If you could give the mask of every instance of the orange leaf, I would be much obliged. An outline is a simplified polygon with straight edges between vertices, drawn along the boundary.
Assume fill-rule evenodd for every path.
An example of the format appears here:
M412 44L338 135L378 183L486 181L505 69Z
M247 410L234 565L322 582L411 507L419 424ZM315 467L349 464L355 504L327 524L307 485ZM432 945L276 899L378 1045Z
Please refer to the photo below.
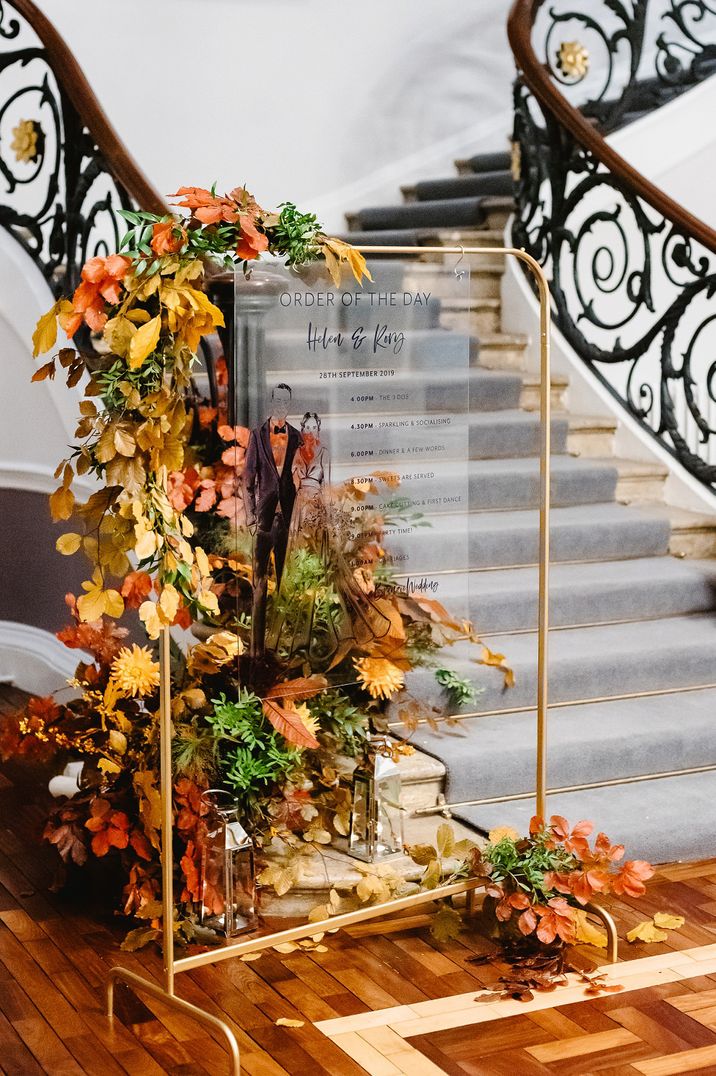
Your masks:
M313 697L328 687L328 681L324 676L316 674L308 677L302 677L289 681L279 682L265 692L264 699L284 698L290 698L294 700L303 700Z
M319 744L315 737L308 731L301 720L300 715L294 710L285 709L272 699L263 699L263 710L265 715L274 728L290 743L300 747L317 748Z

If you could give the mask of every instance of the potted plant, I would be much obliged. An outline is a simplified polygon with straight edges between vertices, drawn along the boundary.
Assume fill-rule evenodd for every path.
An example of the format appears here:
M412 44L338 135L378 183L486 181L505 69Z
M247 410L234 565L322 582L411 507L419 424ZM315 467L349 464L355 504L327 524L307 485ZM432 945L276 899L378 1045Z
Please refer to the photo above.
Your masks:
M594 933L587 921L585 906L594 898L611 894L638 897L645 893L645 881L653 875L654 867L642 860L623 861L624 845L614 845L602 831L589 843L595 825L590 821L580 821L572 828L564 817L554 814L547 822L535 816L530 823L528 836L523 837L511 827L501 827L490 832L487 845L481 850L477 869L488 877L483 915L490 936L499 939L505 951L516 956L548 951L552 953L578 941L594 941Z

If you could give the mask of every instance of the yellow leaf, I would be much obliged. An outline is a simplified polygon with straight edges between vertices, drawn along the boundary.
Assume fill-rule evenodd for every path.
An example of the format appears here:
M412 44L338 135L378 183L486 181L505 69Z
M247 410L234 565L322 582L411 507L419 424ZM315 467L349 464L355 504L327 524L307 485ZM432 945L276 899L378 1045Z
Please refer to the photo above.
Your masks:
M87 593L79 597L77 601L77 607L80 620L87 622L94 622L100 620L105 610L105 606L104 595L101 586L91 584L83 583L83 587L87 588Z
M138 329L131 341L129 349L129 366L133 369L138 369L149 355L155 350L159 339L161 324L161 316L156 316Z
M327 270L333 281L336 287L340 287L341 281L341 268L339 259L330 247L324 243L322 251L326 264Z
M150 770L141 770L134 773L133 783L139 797L139 812L145 832L152 846L158 850L160 846L161 808L161 796L156 784L156 774Z
M264 954L261 952L254 952L245 954L239 958L243 962L252 962L258 960Z
M82 538L78 533L68 532L59 537L56 542L56 550L63 555L72 555L79 549L82 542Z
M576 935L577 941L600 948L606 948L608 940L606 932L602 929L591 922L586 911L579 909L575 909L576 929Z
M122 486L127 493L132 494L140 492L146 482L146 471L139 457L128 458L121 456L115 458L107 465L106 476L107 481L110 486Z
M48 312L41 317L38 321L32 337L33 345L33 358L48 351L55 345L57 338L57 316L60 310L63 300L58 300Z
M104 590L105 611L106 615L116 619L122 616L124 609L124 600L118 591L114 589Z
M433 918L431 926L431 933L437 942L445 942L457 938L462 928L462 920L458 911L454 908L448 905L442 905L436 912Z
M127 748L127 740L125 735L121 732L117 730L110 730L109 735L109 747L118 754L121 755L125 753Z
M626 937L629 942L641 941L649 943L655 943L665 941L668 937L667 931L656 928L653 920L648 920L640 923L627 933Z
M281 943L274 946L274 950L282 954L289 954L297 950L298 950L299 946L294 942L288 942L284 943Z
M157 536L155 532L147 529L139 522L135 527L135 533L136 539L134 547L134 552L139 561L152 557L156 553L158 546Z
M199 546L197 546L194 552L197 566L202 577L207 577L212 573L207 555L203 549ZM189 558L183 557L190 562Z
M120 425L114 428L114 444L117 451L125 457L133 457L136 451L136 442L130 430L125 425Z
M277 1019L275 1022L275 1026L295 1028L299 1028L304 1026L304 1021L282 1017Z
M664 912L658 912L653 917L653 921L656 927L664 929L673 929L677 930L684 926L686 919L682 916Z
M137 330L128 317L118 316L107 321L103 331L103 338L110 348L113 354L126 358L133 338Z
M99 770L105 773L117 773L121 772L121 767L116 762L106 758L101 758L97 764Z
M137 325L144 324L150 320L151 316L147 310L142 308L137 308L127 312L126 316L129 321Z
M438 828L436 838L437 848L440 858L444 858L448 857L452 854L455 842L455 837L453 827L447 823L442 823Z
M60 487L50 496L49 501L51 514L54 521L66 520L70 518L74 509L75 499L74 495L70 489L64 487Z
M158 639L162 625L159 615L157 605L152 600L147 600L140 605L138 612L139 618L143 622L149 638L153 640Z
M167 623L171 623L176 616L179 606L180 596L173 584L168 584L163 587L159 600L159 607L162 615L165 619Z

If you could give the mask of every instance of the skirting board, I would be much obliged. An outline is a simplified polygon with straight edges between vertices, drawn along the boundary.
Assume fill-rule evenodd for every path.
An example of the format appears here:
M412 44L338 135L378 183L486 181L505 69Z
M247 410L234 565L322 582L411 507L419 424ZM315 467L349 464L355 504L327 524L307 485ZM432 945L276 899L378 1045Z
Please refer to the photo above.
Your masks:
M79 651L68 649L50 632L33 626L10 621L0 621L0 683L10 683L23 690L36 694L44 695L66 687L66 680L72 676L77 665L86 655Z

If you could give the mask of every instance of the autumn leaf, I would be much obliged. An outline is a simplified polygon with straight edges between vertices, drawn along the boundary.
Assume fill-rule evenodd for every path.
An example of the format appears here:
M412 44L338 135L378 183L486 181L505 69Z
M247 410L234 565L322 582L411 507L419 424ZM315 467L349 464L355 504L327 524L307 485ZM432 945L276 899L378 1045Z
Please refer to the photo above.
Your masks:
M31 378L31 382L38 382L47 379L53 380L55 376L56 368L55 360L53 359L42 366L35 372Z
M684 917L679 915L674 915L670 913L658 912L653 917L653 921L656 927L663 929L673 929L677 930L684 926L686 921Z
M446 904L440 907L434 916L431 925L431 933L437 942L446 942L458 937L462 927L462 920L460 915L457 910Z
M138 796L139 808L139 813L145 833L151 844L155 849L160 850L161 804L161 796L156 784L156 774L150 770L139 770L134 773L133 784Z
M50 496L49 501L51 516L54 521L60 521L69 519L72 515L75 503L75 498L73 492L68 488L64 486L59 488Z
M655 924L653 920L647 920L640 923L626 934L628 942L633 943L637 941L642 941L648 943L655 943L665 941L668 937L668 933L664 930L659 929Z
M261 872L257 879L260 885L272 887L277 896L281 897L289 892L298 879L298 865L295 861L284 865L275 863L270 865Z
M100 620L104 614L114 618L120 617L124 610L124 602L119 592L113 589L104 589L101 579L95 578L90 582L86 581L81 585L87 592L77 599L77 610L81 621L90 623Z
M149 928L144 926L133 929L127 934L120 947L123 951L134 952L140 949L149 943L156 940L161 937L161 931L156 928Z
M129 365L131 369L138 369L149 355L154 351L159 340L161 325L161 317L157 315L138 329L132 338L129 347Z
M57 318L60 313L72 307L68 300L59 299L50 310L39 319L32 336L33 346L33 358L50 350L55 345L57 338Z
M328 688L328 680L318 673L310 676L298 678L290 681L285 681L275 684L265 692L264 698L268 699L279 698L289 698L293 701L300 701L313 697Z
M317 739L308 730L303 723L299 714L296 710L283 707L272 699L266 698L263 702L263 712L272 725L288 742L297 746L315 749L319 746Z
M56 550L63 555L67 556L75 553L80 547L82 540L81 535L71 532L67 532L59 537L56 542Z
M304 1026L304 1021L282 1017L275 1020L275 1026L283 1027L298 1028Z
M406 852L415 863L421 866L428 866L434 860L438 859L438 853L434 846L427 844L416 844L418 845L406 846Z
M606 948L608 940L606 932L591 922L586 911L579 909L575 909L576 927L576 941L587 944L600 948Z
M442 823L438 828L436 838L437 844L437 848L440 858L445 858L450 856L453 852L455 844L455 837L453 827L446 823Z

